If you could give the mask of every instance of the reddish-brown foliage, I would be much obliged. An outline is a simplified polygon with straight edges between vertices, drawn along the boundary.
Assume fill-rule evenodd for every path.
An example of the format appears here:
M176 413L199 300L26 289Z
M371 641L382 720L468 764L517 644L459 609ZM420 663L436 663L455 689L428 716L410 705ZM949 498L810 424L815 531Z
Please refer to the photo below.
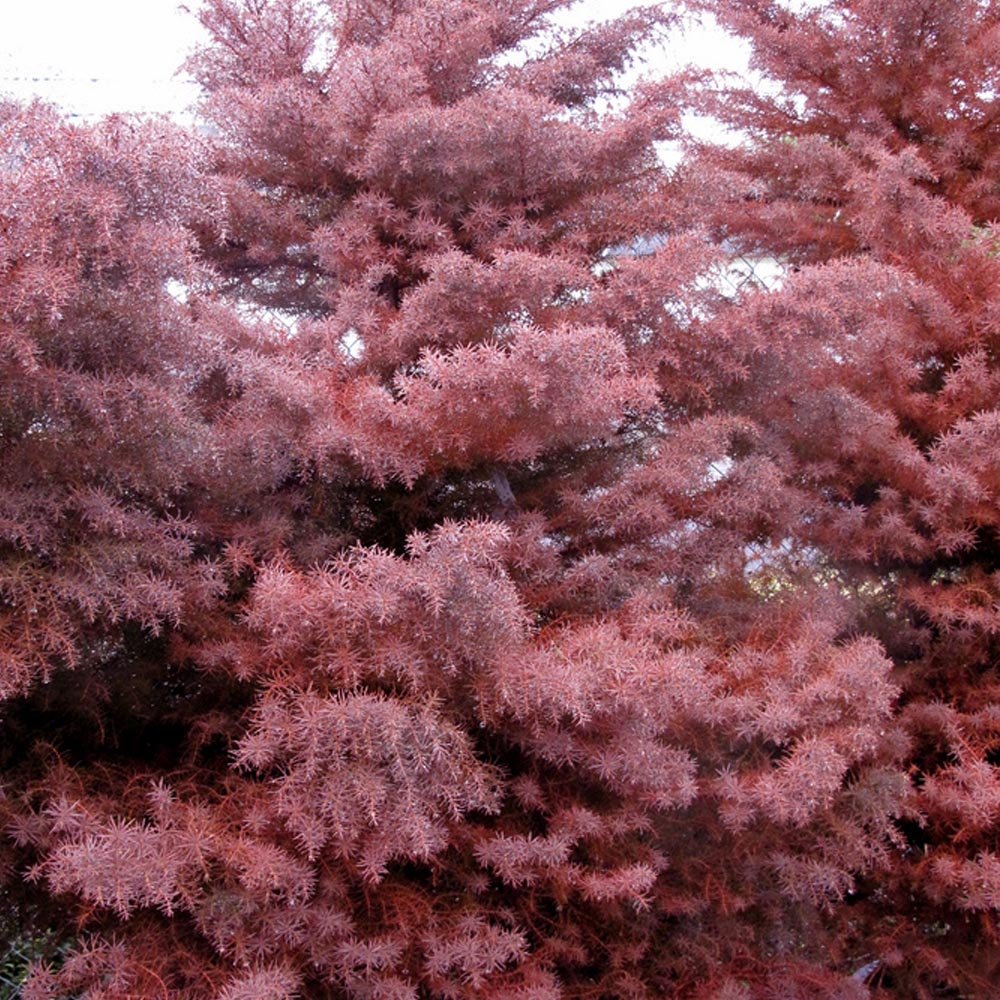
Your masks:
M799 497L804 515L792 535L853 600L857 627L882 638L904 693L898 727L914 784L914 818L890 877L869 882L851 917L884 967L875 982L901 996L937 996L948 987L974 997L994 995L1000 976L1000 927L997 923L1000 717L996 638L999 624L996 455L1000 266L996 233L1000 8L996 3L961 0L820 3L795 13L790 5L730 0L698 4L752 42L756 67L771 83L751 90L721 87L701 93L700 104L748 133L739 149L704 149L697 160L729 193L711 209L718 232L745 252L777 254L798 265L779 292L747 298L723 322L729 329L767 330L769 338L744 382L746 411L758 426L761 445Z
M192 58L211 138L119 121L73 129L45 109L5 107L0 118L0 468L0 691L9 737L2 754L6 919L13 929L54 930L61 955L34 968L26 998L288 1000L297 996L381 1000L864 997L870 977L903 996L949 981L984 996L993 938L972 962L969 914L990 934L996 903L996 686L988 653L996 617L990 535L997 520L991 338L996 318L990 168L989 115L978 95L990 49L964 44L993 8L955 2L947 32L906 34L916 3L880 4L878 36L875 6L842 3L824 19L745 1L707 5L759 43L771 73L800 87L801 101L717 94L691 76L620 87L638 47L672 22L654 8L594 28L557 28L568 0L206 0L199 13L212 41ZM907 54L931 39L962 64L962 85L942 84L917 126L934 152L924 159L910 130L884 124L877 93L911 124L910 83L857 54L875 35ZM699 150L672 176L656 157L688 102L728 113L752 136L738 152ZM711 277L733 249L777 254L802 268L775 294L724 298ZM804 85L832 53L843 59L836 84Z

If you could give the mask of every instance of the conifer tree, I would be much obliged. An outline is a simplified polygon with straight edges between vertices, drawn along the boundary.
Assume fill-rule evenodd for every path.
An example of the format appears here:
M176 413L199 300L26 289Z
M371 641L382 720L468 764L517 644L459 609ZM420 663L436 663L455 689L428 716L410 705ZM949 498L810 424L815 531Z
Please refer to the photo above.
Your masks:
M5 763L8 875L22 919L57 928L70 946L61 960L36 967L27 998L510 998L863 996L842 900L894 861L909 789L891 716L897 693L882 646L853 627L851 602L789 544L812 513L810 493L791 482L776 431L750 405L770 342L766 330L735 331L709 279L720 254L698 221L698 187L664 175L656 144L677 134L684 80L619 85L639 46L670 22L658 8L585 29L557 26L569 0L205 0L200 15L212 41L191 60L214 132L206 163L175 202L170 176L127 174L109 252L128 290L96 289L134 312L131 326L98 297L92 321L121 364L158 363L178 416L112 424L184 516L191 542L163 572L180 594L175 606L95 608L78 669L55 651L34 669L53 678L41 693L23 680L6 709L26 743ZM151 533L174 529L173 508L139 483L108 477L109 503L142 507ZM133 652L103 701L70 698L80 681L119 661L106 636L125 631ZM184 219L201 269L142 269ZM190 338L167 361L152 301ZM7 214L46 219L41 185L28 203L11 197ZM71 133L62 157L105 141L100 131ZM179 449L163 456L145 445L154 422ZM10 563L47 565L15 537ZM137 250L130 226L158 224ZM57 604L58 579L35 587ZM177 140L154 149L167 165ZM85 249L100 225L73 237ZM12 313L14 331L37 329Z
M742 302L726 323L767 332L769 342L746 381L744 406L806 512L793 534L815 565L854 598L856 626L884 641L903 693L898 727L914 782L911 820L901 825L906 840L890 875L865 883L853 908L863 950L881 963L871 982L899 996L993 996L1000 978L1000 870L996 846L1000 817L1000 694L996 665L1000 570L997 545L997 409L1000 270L996 227L1000 181L998 97L1000 6L988 0L836 0L812 5L726 0L698 4L751 43L755 68L768 83L747 88L721 82L700 92L699 105L747 137L738 147L702 149L697 169L713 173L725 196L707 207L719 234L744 253L778 255L791 269L781 290Z
M58 902L32 884L20 848L32 840L30 812L50 798L44 776L63 754L66 764L100 768L136 756L156 760L163 736L176 731L180 693L168 679L164 650L169 629L214 607L225 587L212 563L198 557L199 536L191 505L212 478L213 452L208 409L212 372L222 356L211 332L199 327L181 291L202 286L204 276L187 223L208 210L204 182L189 140L178 128L113 118L91 128L68 124L51 107L0 103L0 634L0 692L4 737L0 760L5 791L2 850L5 885L0 927L4 940L53 930L57 943L68 929Z
M0 318L0 407L3 569L0 573L0 698L17 696L58 669L73 668L86 660L93 645L112 640L104 624L131 622L153 631L181 617L186 601L212 593L209 576L198 585L185 579L192 540L177 499L204 449L202 424L190 394L208 360L207 345L167 287L170 280L198 281L189 237L181 223L195 208L198 189L196 163L172 150L169 134L113 120L89 132L66 125L48 108L0 106L0 195L2 203Z

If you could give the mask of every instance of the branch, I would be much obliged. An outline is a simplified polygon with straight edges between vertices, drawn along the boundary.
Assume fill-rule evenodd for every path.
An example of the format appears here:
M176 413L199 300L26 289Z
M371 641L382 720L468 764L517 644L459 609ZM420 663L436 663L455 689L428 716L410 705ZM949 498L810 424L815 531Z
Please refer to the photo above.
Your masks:
M518 506L508 478L499 466L495 466L490 475L490 482L500 502L500 515L505 518L517 511Z

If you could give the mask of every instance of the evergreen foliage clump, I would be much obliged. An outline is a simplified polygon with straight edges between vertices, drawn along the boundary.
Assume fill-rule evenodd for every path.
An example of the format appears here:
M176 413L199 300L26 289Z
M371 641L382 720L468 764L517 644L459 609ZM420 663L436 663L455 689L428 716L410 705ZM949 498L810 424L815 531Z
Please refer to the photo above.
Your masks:
M203 90L201 133L118 118L80 127L37 105L0 104L0 644L2 925L41 945L21 993L28 1000L347 1000L725 1000L992 997L1000 971L1000 691L993 652L1000 627L1000 495L997 39L999 10L993 0L836 0L810 5L721 0L640 9L600 25L566 27L570 0L203 0L198 13L209 40L188 62ZM749 41L766 84L751 90L688 72L657 79L640 54L693 12L706 12ZM718 278L735 257L780 259L788 274L777 288L724 295ZM732 125L738 145L696 144L682 126L691 109ZM687 145L681 166L667 170L658 153L667 140Z

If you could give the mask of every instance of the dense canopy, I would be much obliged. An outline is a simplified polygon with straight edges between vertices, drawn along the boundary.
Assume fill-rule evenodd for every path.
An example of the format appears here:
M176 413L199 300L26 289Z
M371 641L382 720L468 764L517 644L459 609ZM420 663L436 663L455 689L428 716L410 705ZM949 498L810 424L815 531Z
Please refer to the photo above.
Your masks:
M1000 676L1000 418L999 5L993 0L688 0L585 26L566 17L573 0L206 0L196 10L211 40L187 64L203 88L199 130L117 117L83 127L40 105L0 104L0 827L0 939L32 961L21 994L27 1000L473 1000L729 1000L993 997L1000 974ZM751 43L755 84L688 71L666 77L644 55L702 14ZM693 111L730 128L718 142L697 141L686 129ZM781 280L730 281L748 265ZM661 155L666 142L685 150L674 168Z

